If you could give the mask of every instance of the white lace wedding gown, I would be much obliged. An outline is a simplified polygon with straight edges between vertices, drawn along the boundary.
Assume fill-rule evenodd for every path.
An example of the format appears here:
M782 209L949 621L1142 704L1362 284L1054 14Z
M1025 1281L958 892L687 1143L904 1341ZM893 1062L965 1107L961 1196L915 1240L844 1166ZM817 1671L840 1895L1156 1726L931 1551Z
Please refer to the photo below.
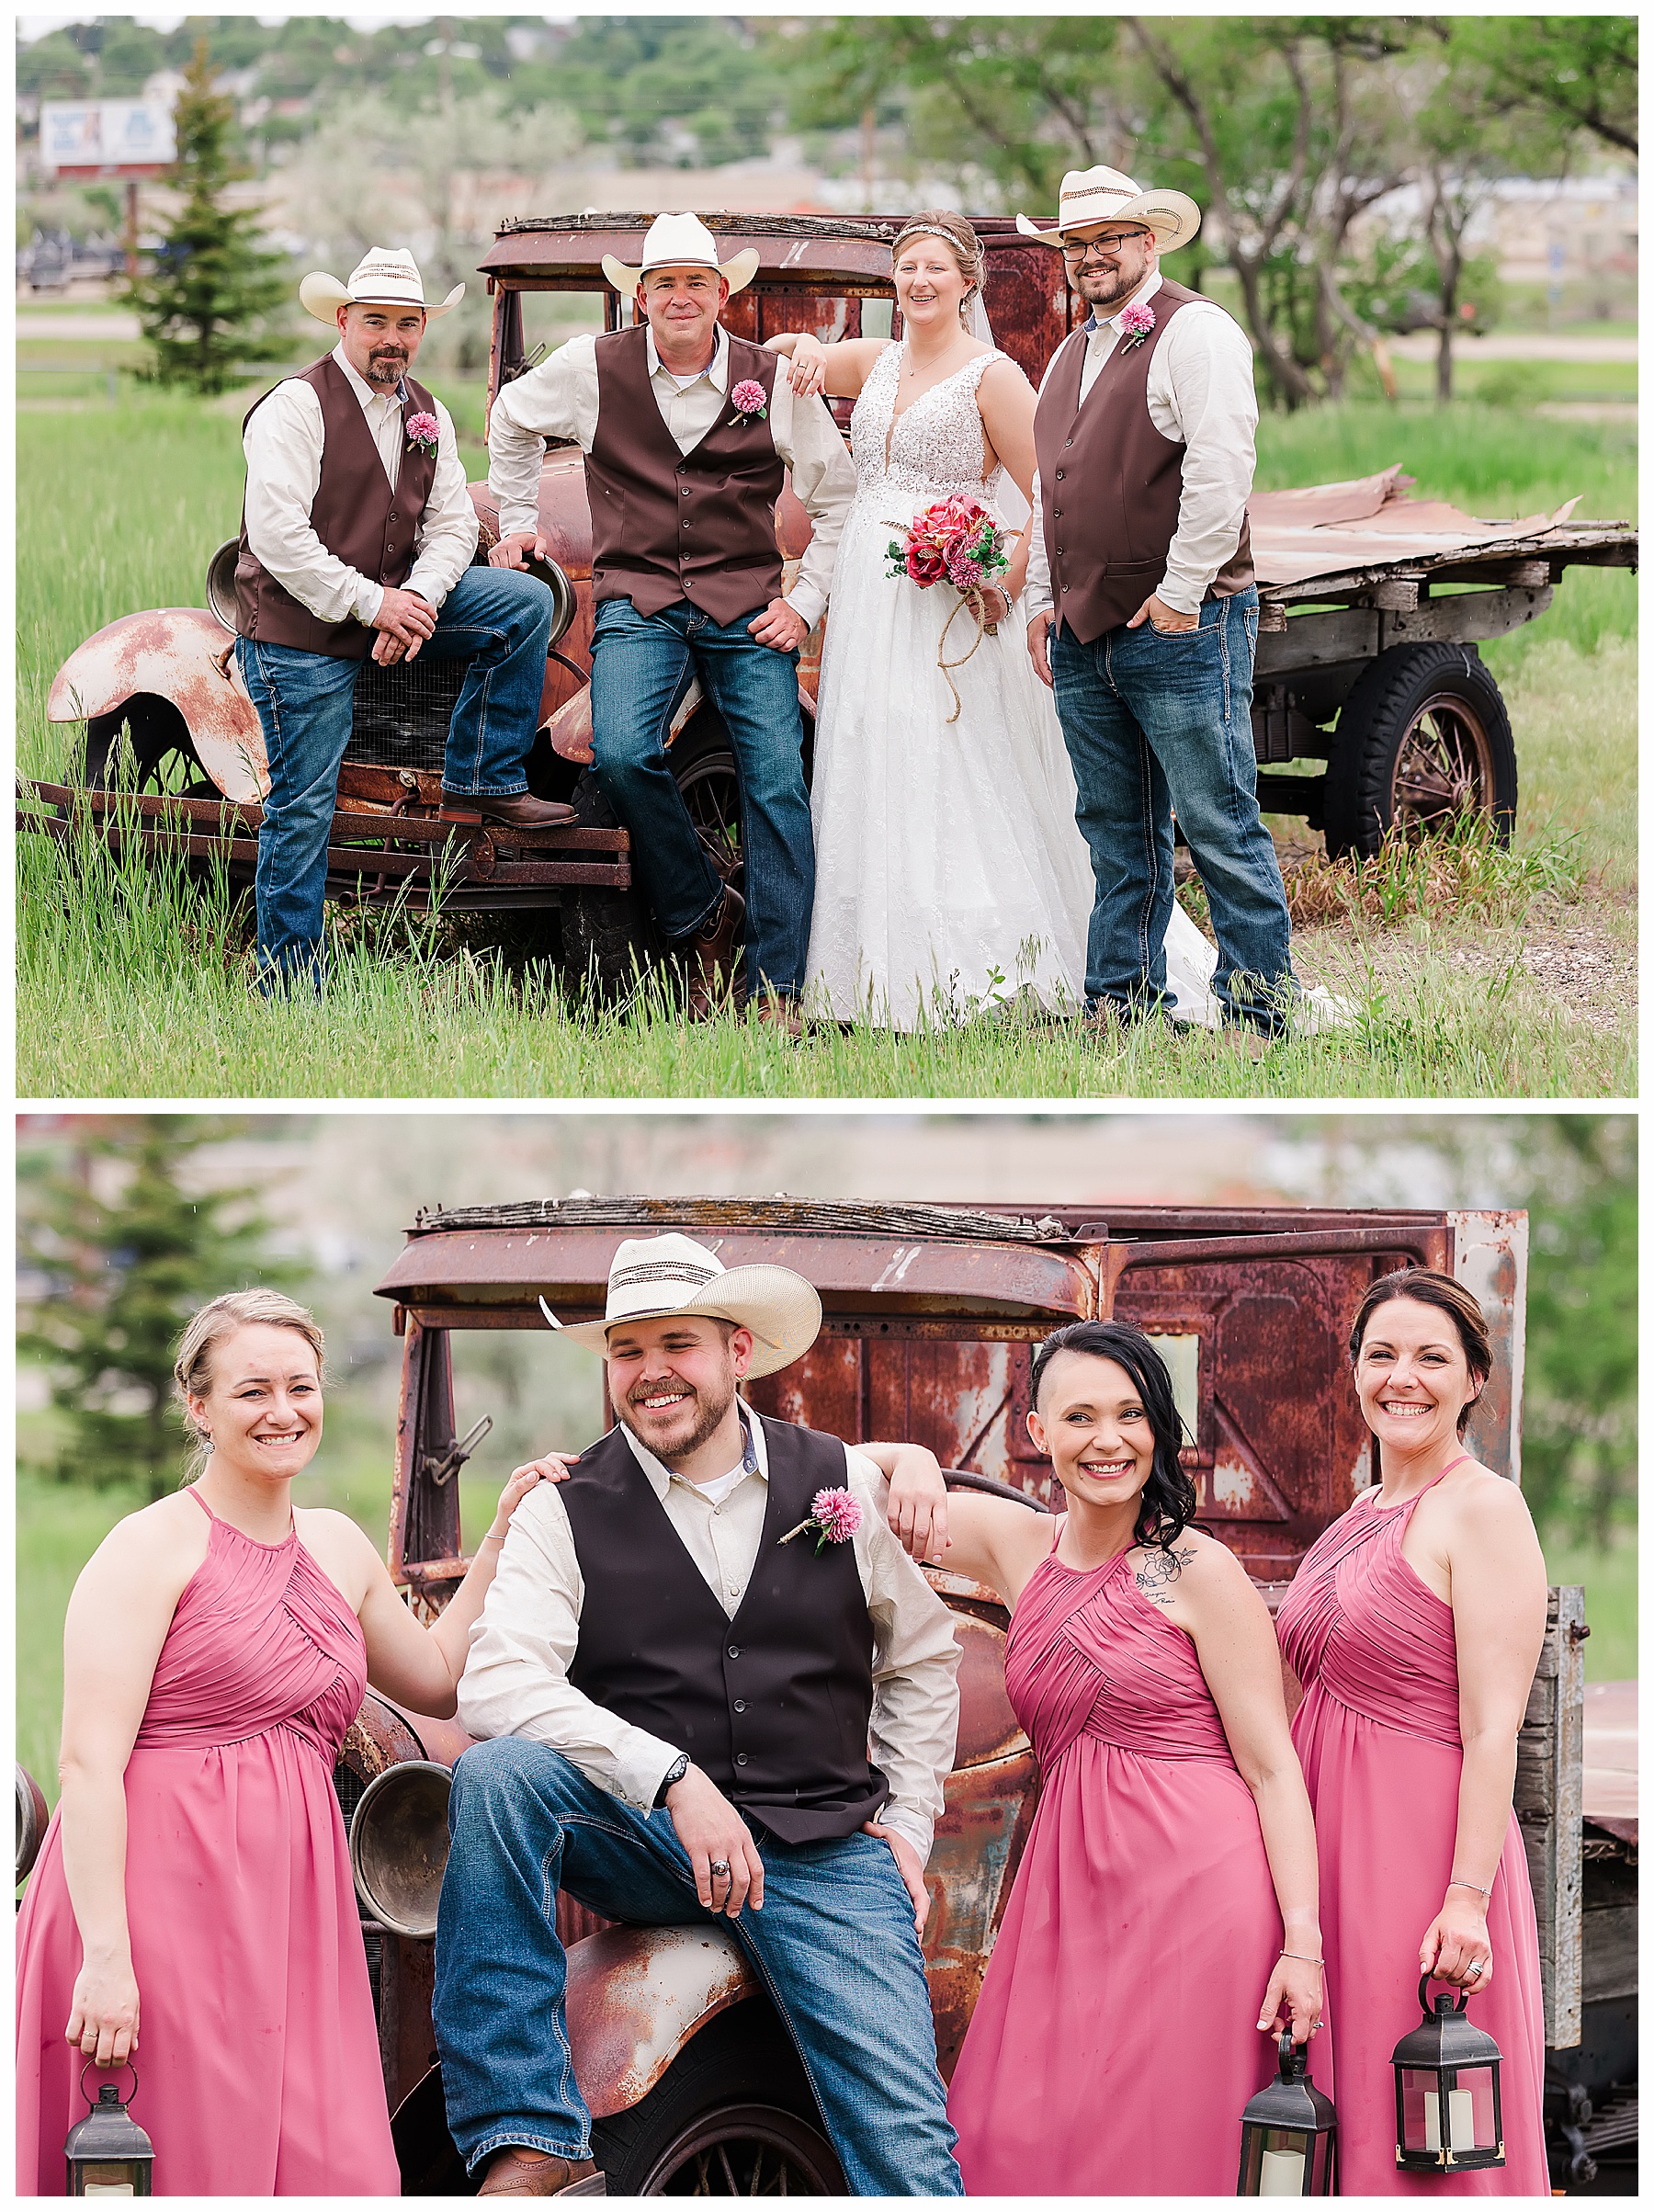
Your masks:
M952 675L962 704L958 714L937 663L938 641L959 596L946 581L925 589L887 573L887 547L926 505L956 493L975 498L996 514L1002 468L983 482L984 438L976 389L995 352L978 357L894 416L903 346L892 343L879 357L852 413L852 446L859 483L837 553L820 693L811 796L817 872L805 999L842 1020L860 1018L903 1029L964 1017L1031 991L1048 1009L1074 1011L1083 1003L1086 931L1094 891L1089 853L1075 822L1075 782L1050 695L1034 674L1018 610ZM1175 905L1167 935L1168 989L1183 1016L1215 1025L1218 1014L1209 990L1217 952ZM964 611L947 636L950 660L964 651L975 625Z

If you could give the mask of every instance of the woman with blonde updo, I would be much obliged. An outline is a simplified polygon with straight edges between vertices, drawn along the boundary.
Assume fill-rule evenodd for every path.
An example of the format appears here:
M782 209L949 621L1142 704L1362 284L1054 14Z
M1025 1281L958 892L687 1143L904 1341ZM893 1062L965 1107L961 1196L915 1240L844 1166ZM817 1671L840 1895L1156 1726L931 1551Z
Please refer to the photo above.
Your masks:
M783 333L766 343L789 359L793 391L855 399L850 435L859 487L838 547L820 693L811 796L817 868L805 995L823 1011L908 1029L992 1006L1025 988L1047 1008L1077 1010L1083 999L1086 932L1093 899L1091 855L1075 822L1076 788L1059 726L1009 614L1026 575L1036 395L1021 367L993 346L982 301L986 255L963 216L940 210L913 217L892 241L892 277L903 337L822 344L809 334ZM976 502L1017 536L1000 583L968 599L946 579L926 586L889 571L889 550L923 510L949 497ZM1167 941L1170 983L1184 1012L1201 1017L1215 955L1176 910Z
M400 2193L346 1840L331 1769L368 1681L415 1712L447 1717L512 1510L539 1476L531 1467L514 1473L470 1571L442 1616L427 1628L414 1620L368 1537L343 1513L292 1506L291 1483L315 1455L323 1435L323 1333L304 1307L262 1288L215 1299L184 1330L174 1380L198 1456L190 1485L118 1523L78 1578L66 1616L62 1792L19 1921L17 2191L27 2195L64 2193L63 2138L86 2110L78 2083L131 2061L142 2067L131 2113L154 2142L154 2194L338 2196Z

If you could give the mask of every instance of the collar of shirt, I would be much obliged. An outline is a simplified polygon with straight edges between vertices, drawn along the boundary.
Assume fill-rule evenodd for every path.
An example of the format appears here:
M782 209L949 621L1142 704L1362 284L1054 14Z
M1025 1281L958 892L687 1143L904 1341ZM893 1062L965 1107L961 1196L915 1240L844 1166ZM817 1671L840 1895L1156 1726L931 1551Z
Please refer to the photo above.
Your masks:
M393 402L397 406L405 406L410 397L405 378L400 380L394 394L378 391L364 379L346 357L342 342L334 349L332 358L339 365L366 413L371 403L377 401Z
M1161 287L1163 279L1158 266L1144 285L1111 316L1102 323L1098 323L1093 309L1087 321L1082 327L1093 335L1105 329L1112 331L1116 336L1119 336L1119 318L1128 306L1146 304Z
M721 394L727 387L729 356L727 336L721 325L716 325L713 356L707 369L701 372ZM646 355L649 374L652 379L657 372L665 373L680 390L692 389L694 379L689 385L678 384L677 373L665 368L657 351L651 329L646 325Z
M644 1446L628 1424L620 1422L619 1426L627 1443L659 1499L663 1503L671 1483L675 1480L693 1490L699 1490L688 1479L670 1469ZM755 1475L767 1485L767 1463L766 1442L762 1424L744 1402L738 1398L736 1401L756 1461Z

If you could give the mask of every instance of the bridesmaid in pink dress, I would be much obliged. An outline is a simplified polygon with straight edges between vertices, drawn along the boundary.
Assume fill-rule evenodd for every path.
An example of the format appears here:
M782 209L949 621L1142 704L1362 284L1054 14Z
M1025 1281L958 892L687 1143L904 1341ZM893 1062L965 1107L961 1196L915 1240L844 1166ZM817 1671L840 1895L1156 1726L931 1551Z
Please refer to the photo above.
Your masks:
M1542 2123L1544 2039L1537 1933L1524 1846L1512 1807L1517 1737L1545 1631L1547 1574L1521 1492L1477 1464L1458 1439L1491 1367L1487 1326L1474 1298L1452 1278L1422 1268L1390 1275L1373 1285L1354 1324L1350 1346L1363 1413L1379 1442L1381 1485L1364 1492L1306 1555L1276 1620L1283 1651L1307 1690L1292 1730L1316 1811L1329 2002L1336 2021L1340 2187L1347 2195L1548 2195ZM1506 2165L1443 2178L1400 2174L1395 2166L1394 2044L1421 2020L1416 1990L1422 1969L1470 1993L1469 2017L1500 2047Z
M17 2193L64 2194L63 2139L104 2075L131 2060L139 2074L131 2116L153 2138L157 2195L400 2195L345 1832L332 1787L332 1765L368 1678L412 1710L447 1716L511 1510L538 1475L520 1469L504 1492L494 1527L451 1605L429 1631L413 1620L368 1537L343 1514L291 1508L289 1487L322 1439L321 1333L307 1311L276 1292L252 1290L213 1301L186 1329L176 1372L191 1426L208 1452L198 1482L118 1524L80 1576L66 1616L62 1792L19 1917L17 1992Z
M1227 1548L1190 1527L1195 1487L1177 1461L1182 1432L1168 1373L1148 1338L1123 1323L1081 1322L1056 1333L1035 1360L1029 1431L1064 1484L1069 1511L1057 1522L1006 1501L957 1492L946 1498L946 1564L998 1590L1012 1608L1006 1688L1041 1763L1041 1800L948 2093L969 2195L1233 2195L1243 2104L1274 2072L1275 2047L1258 2034L1289 2026L1301 2043L1320 2028L1322 2002L1314 1837L1307 1796L1288 1733L1277 1650L1263 1602ZM906 1483L891 1505L896 1526L912 1494ZM917 1549L932 1548L928 1516L921 1516Z

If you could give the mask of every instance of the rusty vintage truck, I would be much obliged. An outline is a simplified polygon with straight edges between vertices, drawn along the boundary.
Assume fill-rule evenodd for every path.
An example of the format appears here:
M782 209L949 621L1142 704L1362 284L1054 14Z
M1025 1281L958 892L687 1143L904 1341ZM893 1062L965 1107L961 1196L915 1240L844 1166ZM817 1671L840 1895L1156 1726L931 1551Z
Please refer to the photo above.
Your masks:
M1476 645L1543 616L1567 565L1636 565L1637 538L1629 526L1540 516L1494 525L1408 494L1399 467L1368 480L1257 495L1251 513L1262 604L1252 724L1266 811L1303 817L1334 852L1373 851L1394 823L1422 833L1478 812L1508 838L1517 808L1517 759L1507 711ZM422 658L390 669L363 666L330 844L328 890L336 899L559 915L556 945L567 972L617 988L660 956L648 909L632 886L629 841L592 773L586 702L591 623L591 527L581 453L565 447L547 453L539 505L558 613L527 778L537 794L574 803L575 825L528 848L493 830L459 843L436 819L444 739L464 664ZM73 845L87 822L112 843L172 851L250 883L266 768L258 720L232 659L234 544L209 564L205 607L122 616L76 649L53 679L46 713L85 732L71 768L22 788L18 826ZM888 253L901 219L706 214L728 250L757 249L757 278L728 303L726 325L751 340L806 328L826 339L901 334ZM635 312L602 278L604 254L636 262L647 214L561 215L504 222L480 267L493 301L489 399L572 328L566 312L612 331ZM1007 217L973 219L987 252L986 301L998 341L1037 383L1074 318L1059 255L1020 235ZM694 689L677 713L669 757L698 832L720 874L739 880L742 825L734 755L718 716ZM799 681L808 775L823 632L819 625L802 652ZM788 487L776 505L776 540L792 563L809 542L809 518ZM497 531L497 507L481 482L470 488L483 527L480 560Z
M1013 1208L821 1204L795 1199L574 1198L423 1213L379 1286L402 1348L389 1546L391 1573L419 1611L440 1608L464 1571L457 1474L478 1435L458 1434L454 1391L479 1331L547 1331L541 1298L565 1321L598 1318L617 1238L679 1229L714 1248L729 1266L766 1261L798 1269L820 1288L826 1319L810 1352L751 1391L760 1411L857 1440L902 1435L932 1446L957 1485L985 1487L1048 1511L1059 1494L1025 1427L1032 1349L1054 1326L1117 1313L1155 1336L1174 1377L1205 1525L1232 1547L1273 1604L1318 1534L1376 1477L1376 1452L1350 1383L1345 1346L1353 1315L1376 1275L1409 1262L1447 1269L1475 1291L1490 1319L1496 1364L1467 1435L1483 1463L1519 1481L1527 1223L1519 1213L1144 1206ZM612 2194L843 2194L843 2179L788 2037L726 1931L607 1926L565 1894L557 1919L570 1951L569 2013L575 2066ZM1636 2187L1636 1685L1582 1686L1583 1592L1558 1588L1520 1748L1517 1800L1539 1914L1547 2045L1547 2133L1558 2186ZM349 1833L405 2194L464 2195L469 2184L447 2128L430 2015L436 1904L447 1847L447 1772L469 1741L456 1724L401 1709L370 1691L350 1730L334 1779ZM960 1740L926 1880L934 1900L924 1946L942 2068L951 2075L1037 1801L1038 1774L1003 1686L1006 1609L991 1589L927 1568L954 1615L963 1654ZM19 1879L44 1823L44 1803L19 1769Z

